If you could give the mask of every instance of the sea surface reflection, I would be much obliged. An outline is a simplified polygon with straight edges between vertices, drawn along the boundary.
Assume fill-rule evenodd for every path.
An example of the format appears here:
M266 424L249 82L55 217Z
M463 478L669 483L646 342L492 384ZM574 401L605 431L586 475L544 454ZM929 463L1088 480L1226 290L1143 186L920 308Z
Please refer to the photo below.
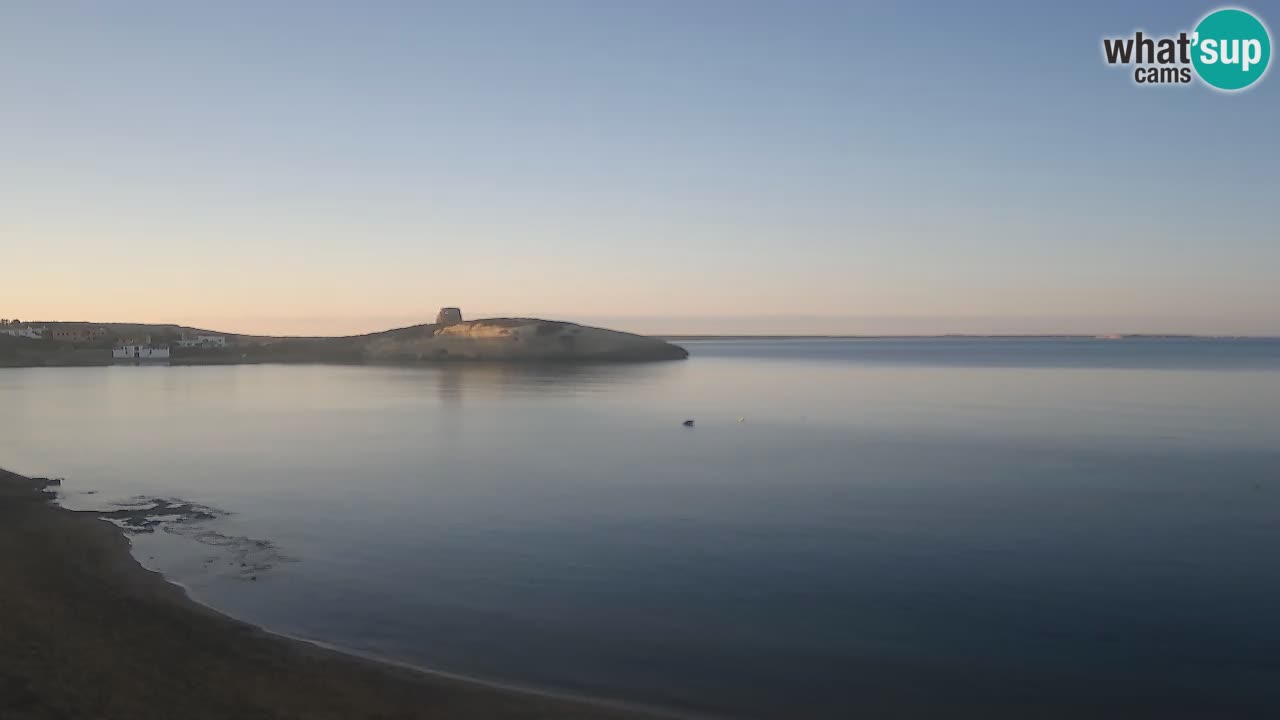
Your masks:
M100 509L133 498L179 498L229 514L199 521L199 531L136 534L135 553L217 608L271 628L456 673L733 716L831 718L976 711L1003 717L1121 716L1163 708L1168 716L1264 716L1280 707L1279 569L1270 553L1280 539L1280 347L1275 341L1137 340L691 341L686 362L604 366L297 366L64 368L0 371L0 465L34 474L66 476L65 504ZM270 545L275 559L260 569L197 537L201 533Z

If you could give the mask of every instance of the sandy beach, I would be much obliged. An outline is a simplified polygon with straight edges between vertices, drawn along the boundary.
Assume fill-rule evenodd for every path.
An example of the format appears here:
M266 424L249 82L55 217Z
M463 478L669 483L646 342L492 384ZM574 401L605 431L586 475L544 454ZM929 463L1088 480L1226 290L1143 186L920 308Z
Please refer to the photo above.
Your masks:
M53 505L42 481L0 470L0 649L0 717L9 720L149 718L521 718L650 718L641 712L498 688L362 659L271 634L215 612L188 599L181 589L140 566L130 554L128 540L117 527L90 514L73 512Z

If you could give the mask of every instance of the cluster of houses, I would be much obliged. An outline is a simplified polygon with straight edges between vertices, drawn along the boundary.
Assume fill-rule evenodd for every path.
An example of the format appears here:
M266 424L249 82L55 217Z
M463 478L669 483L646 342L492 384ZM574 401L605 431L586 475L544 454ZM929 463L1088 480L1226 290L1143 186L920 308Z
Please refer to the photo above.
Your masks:
M112 349L113 359L120 360L166 360L170 358L170 346L166 344L153 344L150 335L121 337ZM225 348L227 344L226 337L219 335L200 334L191 336L184 336L174 342L178 348Z
M107 327L77 324L71 325L59 325L52 328L14 321L0 326L0 334L31 339L41 340L45 339L55 341L75 343L88 343L102 341L108 336Z
M12 326L0 326L0 334L18 337L23 337L31 339L43 339L47 328L43 327L35 327L27 325L21 326L14 325Z
M165 344L152 344L150 335L121 337L112 348L112 357L116 360L168 360L170 356L170 347Z
M198 347L207 348L225 348L227 344L226 336L206 334L198 334L190 337L185 336L176 341L177 347L188 348Z
M104 342L109 334L107 327L84 324L59 325L52 327L38 326L28 323L7 322L0 325L0 334L37 340L47 340L80 344ZM117 338L112 347L112 357L116 360L168 360L171 353L170 345L163 343L153 343L150 334L124 336ZM200 348L217 349L227 347L227 338L221 335L209 334L184 335L173 343L179 348Z

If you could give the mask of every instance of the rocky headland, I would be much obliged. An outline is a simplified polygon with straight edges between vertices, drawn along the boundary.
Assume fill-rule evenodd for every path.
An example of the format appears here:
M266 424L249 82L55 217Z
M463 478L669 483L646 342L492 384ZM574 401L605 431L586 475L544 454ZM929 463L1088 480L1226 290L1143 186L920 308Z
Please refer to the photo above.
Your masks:
M98 330L99 339L76 343L53 340L0 336L0 366L107 365L117 361L112 356L113 337L148 337L151 344L166 347L165 361L171 364L228 364L305 362L414 364L468 361L490 361L516 363L567 363L638 362L685 359L688 351L662 339L567 322L532 318L498 318L463 320L458 308L442 308L435 322L355 336L335 337L288 337L237 335L172 325L106 324L78 323ZM184 347L177 339L199 334L224 338L225 345Z

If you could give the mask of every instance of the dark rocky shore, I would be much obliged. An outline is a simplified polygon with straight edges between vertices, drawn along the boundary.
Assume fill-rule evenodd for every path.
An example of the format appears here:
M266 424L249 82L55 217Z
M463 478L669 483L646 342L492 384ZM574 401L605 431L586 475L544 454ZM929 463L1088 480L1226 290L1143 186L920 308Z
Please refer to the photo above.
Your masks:
M182 590L141 567L130 554L127 540L118 527L91 514L68 511L52 504L44 482L0 470L0 718L11 720L223 718L248 719L429 718L516 718L613 719L651 717L643 713L483 685L365 660L273 635L189 601Z

